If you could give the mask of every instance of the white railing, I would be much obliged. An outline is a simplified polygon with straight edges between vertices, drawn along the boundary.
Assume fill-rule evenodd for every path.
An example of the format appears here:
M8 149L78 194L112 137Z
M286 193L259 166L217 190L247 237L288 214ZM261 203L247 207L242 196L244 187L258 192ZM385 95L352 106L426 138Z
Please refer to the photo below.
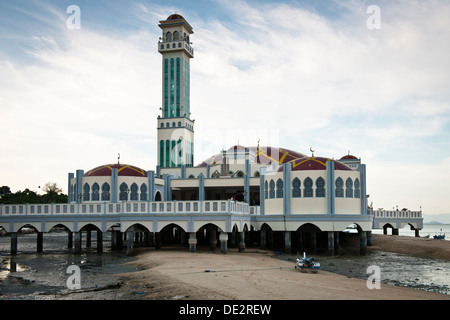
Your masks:
M422 218L422 211L399 210L373 210L372 208L368 208L368 213L369 215L373 215L374 219L379 218L388 219L392 218L393 219L401 219Z
M78 215L121 214L157 214L161 213L170 214L178 213L187 214L206 213L204 214L227 213L249 214L255 212L255 207L251 207L246 203L227 200L217 200L215 201L193 201L135 202L105 203L55 204L0 204L0 217L24 216L73 215Z

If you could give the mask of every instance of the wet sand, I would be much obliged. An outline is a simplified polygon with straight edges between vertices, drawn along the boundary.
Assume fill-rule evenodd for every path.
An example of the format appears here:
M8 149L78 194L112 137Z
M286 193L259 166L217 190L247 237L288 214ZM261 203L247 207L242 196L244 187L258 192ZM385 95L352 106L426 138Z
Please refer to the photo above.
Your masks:
M248 249L243 253L231 248L225 256L217 251L199 250L194 254L180 247L160 250L142 249L132 264L144 269L127 275L128 279L125 289L140 296L141 299L165 299L214 300L218 299L255 300L301 300L305 299L348 300L410 300L414 299L427 300L450 300L450 295L435 293L381 283L381 289L368 289L366 280L356 278L320 270L318 274L302 273L294 269L294 261L274 258L274 252L266 250ZM450 242L437 240L395 236L373 235L373 245L368 251L378 251L395 252L417 256L425 254L436 259L449 259ZM345 250L350 251L355 244L350 242ZM352 264L351 259L346 259L348 264ZM318 255L317 260L322 259Z

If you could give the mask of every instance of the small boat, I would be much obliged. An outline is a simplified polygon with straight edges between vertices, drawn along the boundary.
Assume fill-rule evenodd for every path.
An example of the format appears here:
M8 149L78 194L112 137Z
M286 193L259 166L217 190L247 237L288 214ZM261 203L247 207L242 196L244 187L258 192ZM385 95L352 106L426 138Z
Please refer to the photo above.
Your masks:
M422 237L423 238L430 238L430 234L427 235Z
M314 262L314 259L312 258L306 258L306 253L304 252L303 258L297 259L297 262L295 266L295 269L299 269L302 272L306 272L309 270L313 272L311 273L317 273L320 268L320 263Z
M445 234L442 234L438 235L434 235L433 239L434 237L434 239L443 240L445 239Z

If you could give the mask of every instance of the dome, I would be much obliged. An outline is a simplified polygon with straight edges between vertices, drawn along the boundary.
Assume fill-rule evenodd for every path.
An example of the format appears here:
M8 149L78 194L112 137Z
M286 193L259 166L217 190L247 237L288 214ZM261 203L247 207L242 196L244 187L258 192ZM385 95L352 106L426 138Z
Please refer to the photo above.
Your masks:
M357 160L359 159L355 156L349 154L347 155L346 155L340 158L340 160Z
M302 157L289 162L292 164L292 171L311 170L326 170L326 165L328 161L334 161L334 169L337 170L353 171L353 169L346 165L342 163L328 158L322 157ZM283 167L278 168L278 172L283 172Z
M227 152L239 151L243 151L247 150L256 157L256 163L269 164L273 162L280 164L286 163L298 158L307 157L304 154L294 151L287 149L268 146L264 147L261 146L257 147L246 147L239 145L235 145L228 149ZM203 161L195 167L205 167L208 165L217 165L222 163L222 153L220 153L210 157Z
M85 173L84 177L103 176L111 176L112 169L114 168L118 169L118 176L122 176L143 177L147 177L147 171L137 167L125 164L109 164L97 167Z
M184 19L181 15L177 14L173 14L171 15L166 19L169 20L173 20Z

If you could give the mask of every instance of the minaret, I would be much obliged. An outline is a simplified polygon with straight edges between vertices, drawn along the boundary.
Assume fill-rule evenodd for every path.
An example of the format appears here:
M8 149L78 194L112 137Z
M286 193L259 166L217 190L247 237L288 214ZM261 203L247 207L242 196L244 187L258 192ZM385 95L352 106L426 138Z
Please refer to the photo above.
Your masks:
M166 20L160 21L159 27L162 29L162 36L158 44L158 50L162 55L162 107L159 109L163 112L158 118L158 164L160 168L180 167L185 164L188 167L192 167L194 162L194 122L191 118L190 105L190 59L194 57L194 51L190 44L190 36L193 32L192 28L186 20L179 14L172 14Z

